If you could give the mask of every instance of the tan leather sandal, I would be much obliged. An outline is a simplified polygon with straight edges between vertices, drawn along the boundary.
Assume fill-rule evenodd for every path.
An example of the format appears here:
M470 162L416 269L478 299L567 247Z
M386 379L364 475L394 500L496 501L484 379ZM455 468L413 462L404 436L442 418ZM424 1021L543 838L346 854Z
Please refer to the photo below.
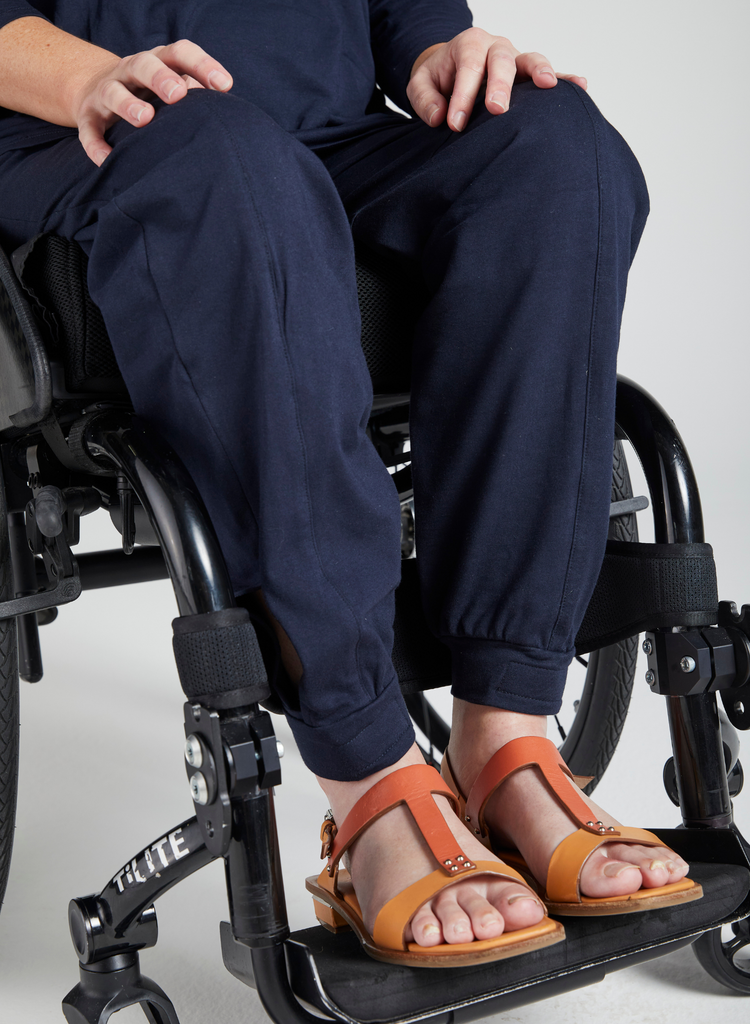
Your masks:
M350 928L355 932L364 949L371 957L384 962L426 967L464 966L506 958L556 943L565 939L562 924L546 917L536 925L505 933L493 939L426 947L404 940L405 929L418 909L441 890L473 875L491 874L526 885L515 869L489 861L472 861L464 854L434 800L433 794L446 796L457 809L457 799L435 769L423 764L400 768L377 782L357 803L339 829L331 815L325 819L321 830L322 848L321 857L327 859L327 865L318 877L312 876L306 880L306 887L313 895L316 915L321 925L334 932ZM382 907L375 921L372 935L366 930L348 872L340 864L341 857L372 821L402 803L406 804L438 865L437 869L406 888Z
M660 847L664 845L652 832L637 828L604 826L601 821L592 821L591 809L569 784L569 778L582 788L590 780L574 777L551 740L537 737L523 737L508 742L493 755L479 774L467 799L463 796L454 778L447 753L443 761L441 772L458 799L460 819L498 856L516 866L544 902L550 913L562 916L597 916L625 914L674 905L698 899L702 896L702 887L688 878L661 887L643 888L629 895L594 898L581 895L579 882L581 870L588 857L603 844L621 842ZM511 774L529 767L538 768L544 781L560 804L579 828L559 844L553 852L544 886L533 878L520 852L494 844L484 817L484 810L489 799Z

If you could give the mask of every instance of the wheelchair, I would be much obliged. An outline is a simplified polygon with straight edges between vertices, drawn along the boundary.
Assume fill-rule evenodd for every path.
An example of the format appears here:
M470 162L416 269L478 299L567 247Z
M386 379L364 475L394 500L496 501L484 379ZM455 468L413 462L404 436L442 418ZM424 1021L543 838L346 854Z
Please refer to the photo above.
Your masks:
M42 234L0 261L0 899L4 896L13 839L18 745L18 677L34 683L43 677L39 630L85 590L170 578L178 606L172 645L185 697L185 765L195 813L127 860L99 892L70 901L69 922L80 978L62 1002L68 1024L104 1024L115 1011L139 1004L150 1024L180 1024L172 1000L140 970L140 953L157 943L156 900L181 880L216 859L225 860L230 922L221 922L222 956L229 972L256 990L266 1012L277 1024L430 1022L475 1020L600 980L608 972L692 945L707 972L736 993L750 994L746 955L750 945L750 847L733 822L731 799L743 786L737 731L750 728L750 607L718 601L712 550L704 541L699 492L683 442L664 410L636 383L618 379L610 535L602 571L576 642L580 661L588 654L586 677L571 728L561 728L561 752L576 775L590 776L591 793L613 756L628 707L640 633L648 660L647 683L666 698L674 753L664 768L664 785L683 816L681 828L653 830L687 860L705 895L692 904L622 918L566 919L567 942L509 960L459 970L382 967L363 953L353 936L333 936L318 926L290 932L286 916L272 797L282 772L271 716L281 708L272 693L285 683L275 635L257 614L236 604L219 546L199 494L178 458L133 413L99 312L87 293L85 253L73 242ZM448 742L449 728L423 693L450 682L450 652L429 632L419 602L409 447L409 337L421 303L419 284L378 253L359 250L356 266L365 351L375 394L368 430L401 496L403 576L396 597L394 664L425 755L433 764ZM74 555L82 516L106 508L122 536L122 549ZM633 496L621 441L629 441L643 466L649 497ZM655 543L639 543L634 513L650 505L654 519Z

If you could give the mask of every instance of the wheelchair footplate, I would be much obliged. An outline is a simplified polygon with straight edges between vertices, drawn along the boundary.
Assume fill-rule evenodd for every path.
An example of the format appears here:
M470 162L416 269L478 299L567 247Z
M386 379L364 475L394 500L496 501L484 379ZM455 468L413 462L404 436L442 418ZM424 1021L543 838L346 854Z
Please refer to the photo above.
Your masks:
M691 862L690 877L703 886L703 898L687 905L609 917L565 917L566 942L491 964L455 969L420 969L382 964L365 955L353 933L331 934L319 926L295 931L285 943L286 961L291 987L298 1000L339 1021L385 1024L418 1021L445 1024L479 1019L603 980L608 972L656 958L690 944L702 933L742 917L750 910L750 873L739 841L732 832L695 837L684 830L658 830L661 838L685 852L696 846L707 860ZM260 977L258 957L233 938L228 922L221 923L222 947L226 968L240 980L257 988L262 999L265 979ZM735 863L707 862L712 853L728 855ZM737 857L730 851L735 842Z

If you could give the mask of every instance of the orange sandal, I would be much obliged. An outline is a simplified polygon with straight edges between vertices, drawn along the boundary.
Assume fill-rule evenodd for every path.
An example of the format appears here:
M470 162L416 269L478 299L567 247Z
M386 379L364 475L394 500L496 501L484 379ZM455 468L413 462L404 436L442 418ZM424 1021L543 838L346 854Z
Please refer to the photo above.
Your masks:
M592 811L570 786L567 779L571 779L582 788L589 780L574 777L551 740L537 737L522 737L508 742L491 757L479 774L467 799L462 795L454 778L446 751L441 772L458 799L460 818L500 857L516 865L544 902L550 913L563 916L590 916L616 915L670 906L698 899L702 896L702 887L688 878L661 887L643 888L629 895L595 898L581 895L579 883L580 873L587 858L603 844L614 842L636 843L647 846L664 846L654 834L645 830L620 826L616 829L591 820ZM495 847L484 818L484 809L489 799L510 775L527 767L536 767L557 801L579 827L578 831L565 838L553 852L544 887L535 881L519 851Z
M412 765L397 770L377 782L357 803L339 829L330 815L324 820L321 832L323 847L321 854L329 862L319 876L306 879L306 887L313 895L316 915L321 925L334 932L351 928L368 954L378 961L424 967L465 966L502 959L553 944L564 939L564 930L561 924L546 917L536 925L506 933L493 939L425 947L404 940L405 929L418 909L441 890L474 874L492 874L526 885L520 875L512 868L489 861L472 862L462 851L433 798L433 793L447 797L457 810L458 801L435 769L425 765ZM409 886L382 907L376 919L371 936L365 928L361 911L347 871L339 866L340 858L371 822L402 802L406 804L438 865L438 869Z

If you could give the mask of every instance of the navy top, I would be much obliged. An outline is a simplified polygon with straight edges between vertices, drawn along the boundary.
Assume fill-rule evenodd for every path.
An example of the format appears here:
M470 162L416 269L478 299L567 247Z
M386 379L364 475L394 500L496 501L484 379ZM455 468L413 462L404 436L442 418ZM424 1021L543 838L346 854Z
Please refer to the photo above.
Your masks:
M401 108L410 110L405 91L413 61L425 48L453 37L473 23L465 0L140 0L130 3L107 0L0 0L0 27L22 16L43 16L63 30L122 56L187 37L224 65L234 78L233 93L254 102L287 130L294 131L346 124L362 118L372 102L376 84ZM4 112L0 109L0 152L77 132L23 114Z

